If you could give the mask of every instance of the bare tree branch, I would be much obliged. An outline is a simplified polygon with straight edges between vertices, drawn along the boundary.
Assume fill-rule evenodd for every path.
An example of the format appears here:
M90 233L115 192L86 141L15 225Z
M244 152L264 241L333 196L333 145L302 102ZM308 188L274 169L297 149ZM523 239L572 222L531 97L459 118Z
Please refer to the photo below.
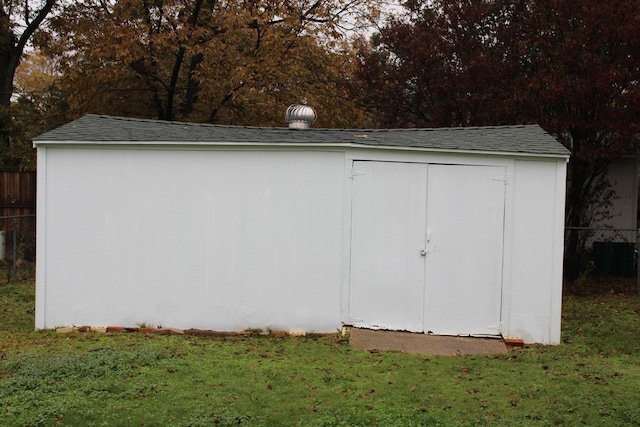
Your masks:
M25 46L30 38L51 11L56 4L56 0L47 0L36 16L31 22L27 22L27 26L20 38L16 47L16 52L18 57L16 61L19 61L19 56L21 56ZM25 3L29 3L26 0ZM27 8L25 5L25 9Z

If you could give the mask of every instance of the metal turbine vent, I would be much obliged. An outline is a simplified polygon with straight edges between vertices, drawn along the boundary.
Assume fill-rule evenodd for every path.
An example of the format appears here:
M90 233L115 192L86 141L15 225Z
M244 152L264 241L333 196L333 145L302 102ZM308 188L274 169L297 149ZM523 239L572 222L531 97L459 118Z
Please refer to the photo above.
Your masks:
M311 124L315 121L316 117L316 113L314 109L307 105L294 104L289 106L285 114L285 118L289 125L289 128L306 129L310 128Z

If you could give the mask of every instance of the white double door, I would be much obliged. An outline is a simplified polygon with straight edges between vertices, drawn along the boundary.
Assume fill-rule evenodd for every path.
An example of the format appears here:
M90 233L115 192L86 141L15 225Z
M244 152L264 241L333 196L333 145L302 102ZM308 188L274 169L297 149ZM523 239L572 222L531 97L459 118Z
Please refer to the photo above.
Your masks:
M500 335L505 192L505 167L496 166L452 165L367 161L354 161L349 308L349 319L355 326L450 335Z

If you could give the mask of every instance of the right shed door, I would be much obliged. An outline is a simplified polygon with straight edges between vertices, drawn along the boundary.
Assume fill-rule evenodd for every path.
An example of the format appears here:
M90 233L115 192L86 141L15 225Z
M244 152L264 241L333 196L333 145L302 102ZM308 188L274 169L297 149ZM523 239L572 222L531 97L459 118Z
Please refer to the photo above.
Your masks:
M420 164L384 162L354 162L354 172L349 318L355 326L450 335L499 335L501 314L505 168L497 166Z
M505 168L492 166L445 165L428 165L426 236L424 322L424 332L449 335L499 335L501 331L502 276L505 192Z

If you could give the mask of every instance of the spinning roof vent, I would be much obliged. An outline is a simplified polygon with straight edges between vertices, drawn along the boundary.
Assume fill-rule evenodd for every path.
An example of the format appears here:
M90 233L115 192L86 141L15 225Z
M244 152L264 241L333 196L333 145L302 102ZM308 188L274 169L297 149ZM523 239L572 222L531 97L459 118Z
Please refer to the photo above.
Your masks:
M306 129L310 128L311 124L315 121L316 117L316 113L314 109L307 105L303 105L295 104L289 106L285 114L285 118L289 125L289 128Z

